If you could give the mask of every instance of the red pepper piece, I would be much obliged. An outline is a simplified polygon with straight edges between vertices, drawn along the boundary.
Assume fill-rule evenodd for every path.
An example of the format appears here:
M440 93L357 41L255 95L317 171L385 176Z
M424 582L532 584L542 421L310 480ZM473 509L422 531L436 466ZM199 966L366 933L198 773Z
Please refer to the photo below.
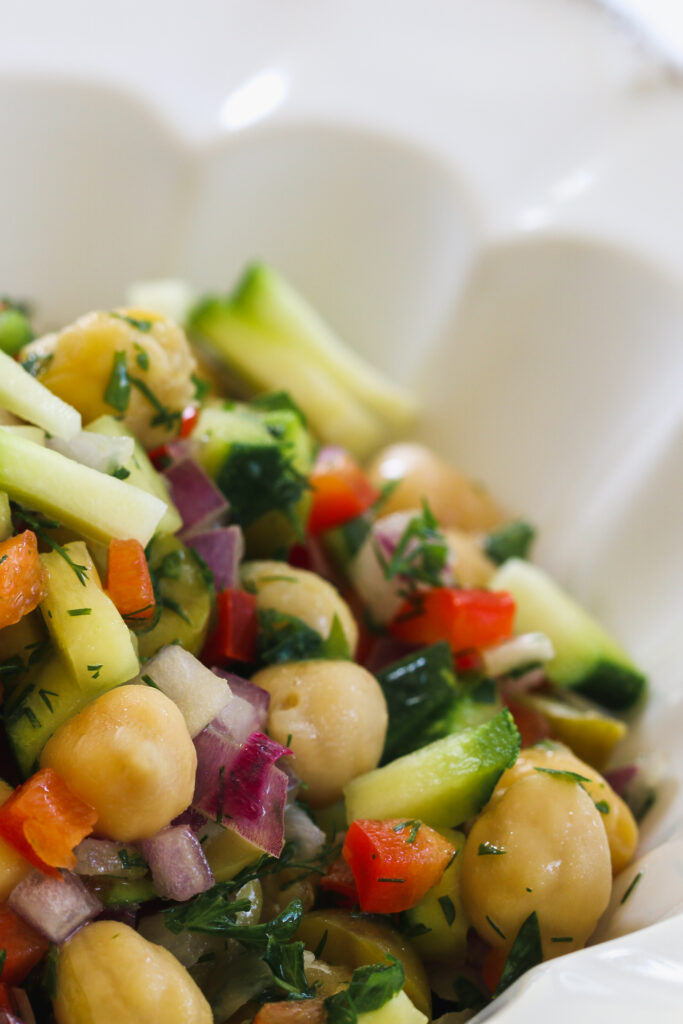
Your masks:
M388 627L390 633L399 639L409 643L424 645L446 640L455 653L473 648L484 648L501 642L512 635L515 610L515 601L509 593L474 589L435 588L420 593L411 601L405 601Z
M313 489L313 498L308 527L309 532L314 534L337 527L363 513L378 499L379 493L370 482L360 466L349 453L340 448L328 448L322 450L310 476L309 481Z
M246 591L234 588L230 588L220 592L216 599L217 625L215 631L208 640L202 658L207 663L234 660L248 663L255 661L258 624L256 596Z
M121 615L133 620L142 620L151 618L154 614L155 608L154 588L144 550L140 542L134 539L112 539L109 545L107 575L107 592Z

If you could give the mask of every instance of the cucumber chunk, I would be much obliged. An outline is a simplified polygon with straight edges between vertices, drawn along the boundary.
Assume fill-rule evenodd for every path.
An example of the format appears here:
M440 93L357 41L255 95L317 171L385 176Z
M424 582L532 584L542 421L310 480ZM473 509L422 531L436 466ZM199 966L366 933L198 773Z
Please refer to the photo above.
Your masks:
M547 677L556 685L575 689L608 709L625 710L641 699L646 689L646 680L614 638L549 577L543 570L521 559L511 559L502 565L490 581L489 589L509 591L516 600L515 628L518 633L541 632L551 639L556 655L546 666Z
M435 828L455 826L476 814L487 801L501 773L515 763L520 749L520 737L511 714L505 709L492 719L478 726L446 737L373 771L354 778L345 788L347 822L359 819L416 818Z
M73 438L81 429L81 417L79 412L54 394L25 370L21 364L16 362L4 352L0 351L0 406L29 422L37 425L49 433L65 440Z
M57 519L64 525L87 537L107 543L114 537L123 539L134 538L146 546L167 508L164 502L139 488L78 463L52 450L0 429L0 489L5 490L10 498Z
M446 869L440 881L430 889L416 906L404 913L410 929L409 933L412 943L420 955L426 960L452 962L465 959L467 948L467 936L469 922L462 903L460 878L462 863L462 851L466 839L462 832L443 828L441 832L452 844L456 850L456 855Z

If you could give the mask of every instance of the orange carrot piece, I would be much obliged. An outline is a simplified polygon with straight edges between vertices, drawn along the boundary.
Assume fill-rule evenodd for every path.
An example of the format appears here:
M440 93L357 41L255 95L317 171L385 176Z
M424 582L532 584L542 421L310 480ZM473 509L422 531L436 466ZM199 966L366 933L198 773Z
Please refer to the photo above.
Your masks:
M29 530L9 538L0 544L0 628L15 624L25 615L36 608L45 595L45 574L39 560L36 534Z
M136 539L113 539L110 543L108 552L107 591L111 599L122 616L134 620L142 620L152 618L155 608L155 599L153 585L143 546Z

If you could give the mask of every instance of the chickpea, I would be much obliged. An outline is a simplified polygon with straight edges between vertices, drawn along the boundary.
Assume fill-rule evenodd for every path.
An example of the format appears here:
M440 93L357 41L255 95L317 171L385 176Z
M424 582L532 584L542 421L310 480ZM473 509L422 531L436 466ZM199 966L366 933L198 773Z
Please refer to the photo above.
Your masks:
M518 779L534 774L537 767L558 771L571 771L589 780L581 784L601 812L601 819L605 828L610 850L613 875L620 873L633 859L638 840L639 829L631 811L600 773L574 755L570 749L560 744L549 746L530 747L522 751L515 765L502 774L494 792L494 799L503 793Z
M133 841L152 836L186 808L193 798L196 768L196 753L181 711L164 693L151 687L127 685L106 692L59 728L44 747L40 766L54 768L74 792L98 811L96 834L121 841Z
M282 613L298 617L315 630L325 639L329 636L335 615L338 618L348 642L351 654L355 652L358 636L357 625L348 606L332 585L313 572L295 568L277 561L254 561L243 564L241 573L244 584L256 589L257 605L260 610L274 609Z
M609 902L611 883L609 847L600 814L590 797L578 784L566 779L538 773L515 781L499 799L491 801L474 824L467 839L462 862L462 896L469 919L480 935L493 946L508 952L522 924L533 911L537 913L545 959L583 947Z
M344 785L353 778L376 767L381 757L385 739L388 717L385 699L377 680L361 666L349 661L310 661L275 665L258 672L252 680L271 694L267 731L278 741L291 747L294 753L294 768L308 788L303 795L312 806L327 806L341 798Z
M11 891L25 876L31 872L32 868L28 861L17 852L14 847L0 839L0 901L6 900ZM3 780L0 780L0 806L14 793L12 787Z
M86 925L61 947L58 963L56 993L54 1008L57 1024L212 1024L213 1017L209 1004L187 971L169 951L148 941L130 927L119 922L101 920Z
M384 513L419 507L423 499L427 500L436 518L445 528L454 527L467 531L489 531L504 523L506 516L481 485L470 480L456 469L425 446L415 443L398 443L383 449L373 460L368 468L369 477L378 488L390 482L400 481L389 496L383 508Z
M153 448L167 441L177 423L177 417L168 423L153 423L161 411L154 403L154 399L172 414L179 414L194 396L194 386L191 379L196 363L182 329L164 317L144 310L124 309L114 313L102 311L86 314L60 332L55 339L43 344L43 351L51 350L52 358L44 364L39 376L42 383L64 400L78 409L86 423L116 409L104 399L111 377L116 353L125 353L129 377L138 377L149 394L136 386L132 386L124 413L124 422L146 447ZM132 321L137 321L143 326L140 330Z

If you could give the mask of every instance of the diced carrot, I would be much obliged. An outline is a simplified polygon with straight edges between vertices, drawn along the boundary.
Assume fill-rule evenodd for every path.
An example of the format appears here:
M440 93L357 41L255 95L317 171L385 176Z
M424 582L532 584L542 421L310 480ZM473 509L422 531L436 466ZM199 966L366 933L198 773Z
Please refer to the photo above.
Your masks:
M44 936L25 921L9 907L7 903L0 903L0 946L6 952L5 960L1 974L2 987L19 985L30 971L46 953L49 947L49 942Z
M132 620L142 620L151 618L154 614L155 604L154 588L144 550L140 542L134 539L115 539L110 542L108 554L107 581L107 592L121 615Z
M93 830L97 818L97 811L73 794L61 777L52 769L41 769L16 790L0 807L0 837L15 848L23 857L46 874L59 877L58 868L74 868L76 860L72 849Z
M23 616L35 609L45 594L44 571L40 563L36 535L29 529L0 543L0 628L17 623Z

